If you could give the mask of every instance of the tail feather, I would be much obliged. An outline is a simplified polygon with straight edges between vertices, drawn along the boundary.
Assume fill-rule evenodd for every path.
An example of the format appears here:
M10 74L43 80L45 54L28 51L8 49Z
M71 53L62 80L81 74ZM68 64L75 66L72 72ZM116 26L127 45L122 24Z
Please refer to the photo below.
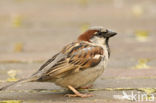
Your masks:
M7 85L1 88L0 87L0 91L6 90L6 89L19 83L32 82L38 80L36 78L32 77L33 78L30 77L28 78L22 79Z

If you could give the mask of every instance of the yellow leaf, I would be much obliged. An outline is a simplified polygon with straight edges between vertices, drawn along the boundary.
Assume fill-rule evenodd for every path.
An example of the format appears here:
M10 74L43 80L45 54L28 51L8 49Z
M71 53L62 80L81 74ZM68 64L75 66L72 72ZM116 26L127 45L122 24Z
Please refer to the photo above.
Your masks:
M22 22L22 17L19 15L15 15L14 17L13 15L12 22L13 27L17 27L16 28L21 26Z
M86 7L87 6L89 1L87 0L79 0L80 5Z
M0 103L22 103L22 101L20 100L3 100L5 101L0 101Z
M10 77L13 78L16 76L17 72L16 70L10 70L7 72Z
M152 93L156 92L156 89L154 88L140 88L138 89L144 92L148 95L152 94Z
M17 81L16 77L17 71L15 70L9 70L8 73L9 78L7 80L8 82L12 82Z
M149 34L148 32L144 30L139 30L141 31L136 31L135 35L136 33L136 39L141 42L143 42L147 41Z
M83 24L81 27L81 31L82 33L86 31L89 27L89 24L85 23L87 24Z
M9 78L8 77L7 82L14 82L18 81L18 79L14 78Z
M137 65L136 64L135 69L149 69L151 67L146 64L149 62L149 59L139 59Z
M143 7L140 5L134 5L132 8L132 13L137 17L139 17L143 15L144 11Z
M20 43L16 43L14 47L14 51L17 52L21 52L23 49L23 44L19 42Z

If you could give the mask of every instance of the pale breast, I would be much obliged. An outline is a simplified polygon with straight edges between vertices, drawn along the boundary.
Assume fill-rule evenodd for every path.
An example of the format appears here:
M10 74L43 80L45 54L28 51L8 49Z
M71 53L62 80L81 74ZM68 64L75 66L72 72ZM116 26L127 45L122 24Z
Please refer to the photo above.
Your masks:
M77 88L88 85L88 84L92 84L104 71L105 65L106 64L104 60L104 59L99 63L100 64L92 68L89 68L85 70L75 73L74 73L63 78L60 78L55 81L56 84L63 87L67 87L69 85L74 86L72 87Z
M62 78L60 78L56 79L55 83L60 86L65 87L67 87L69 85L73 86L74 88L78 88L84 86L85 86L92 83L103 73L108 61L108 54L107 47L103 45L98 45L103 48L104 52L103 50L103 55L98 54L94 56L94 59L96 59L100 57L101 59L100 63L97 65L93 67L87 68L83 70L81 70L78 72L72 73Z

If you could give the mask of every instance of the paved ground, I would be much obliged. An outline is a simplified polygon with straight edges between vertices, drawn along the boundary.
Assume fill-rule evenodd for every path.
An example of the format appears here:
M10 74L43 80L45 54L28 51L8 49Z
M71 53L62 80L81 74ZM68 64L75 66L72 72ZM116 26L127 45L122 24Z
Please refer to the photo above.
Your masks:
M26 83L22 85L12 87L7 90L0 93L0 103L4 100L20 100L24 103L36 103L41 102L54 103L52 102L61 103L67 102L82 103L80 102L88 103L92 102L99 103L97 102L118 103L132 103L128 99L121 100L123 93L130 95L134 92L137 96L135 97L139 100L143 94L148 94L148 98L143 97L143 101L150 100L152 99L149 97L156 94L156 54L156 34L156 4L155 0L142 0L141 2L136 0L98 0L94 1L84 0L79 0L75 1L69 0L62 1L52 0L27 0L4 0L0 2L0 52L0 86L3 86L7 84L6 80L9 78L8 71L12 70L16 71L16 79L27 77L33 73L49 58L62 48L66 44L76 39L77 36L85 29L89 26L100 25L118 32L118 36L112 38L110 42L111 48L111 58L108 67L105 72L95 83L93 89L86 90L82 90L82 92L89 92L95 95L94 97L88 98L72 98L64 97L64 95L67 91L51 83Z

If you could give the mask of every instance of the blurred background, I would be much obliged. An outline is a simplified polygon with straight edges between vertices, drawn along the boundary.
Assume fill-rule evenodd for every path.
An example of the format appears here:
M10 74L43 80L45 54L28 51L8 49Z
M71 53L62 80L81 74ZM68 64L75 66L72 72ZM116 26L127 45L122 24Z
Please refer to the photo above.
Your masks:
M65 0L61 1L55 0L1 0L0 3L0 62L19 61L41 61L46 59L50 57L55 53L61 49L64 45L72 41L76 40L77 36L83 32L91 26L103 26L108 29L118 32L118 36L117 36L111 40L112 58L117 60L113 61L115 67L118 66L118 67L123 66L125 67L133 65L141 58L141 61L149 61L154 62L156 57L156 48L155 36L156 30L156 0L92 0ZM154 65L154 63L150 65Z
M118 33L118 35L110 40L111 52L111 56L110 61L108 67L105 71L104 75L99 80L96 84L96 88L105 88L110 87L114 88L123 87L125 88L130 87L134 88L139 87L145 87L143 88L151 87L155 88L156 74L155 68L156 64L156 0L0 0L0 85L7 81L8 82L17 81L18 79L26 77L30 75L40 67L46 60L50 58L56 53L61 50L63 46L75 40L80 34L86 30L91 26L102 26ZM104 94L99 94L99 98L108 97L107 93L104 92ZM47 87L43 86L45 89L50 88L54 89L54 87L47 85ZM29 87L30 88L37 88L37 84ZM46 97L44 98L52 99L51 95ZM10 98L14 98L13 95L10 94ZM7 93L5 97L9 98ZM36 98L33 94L32 98ZM38 98L38 95L35 96Z

